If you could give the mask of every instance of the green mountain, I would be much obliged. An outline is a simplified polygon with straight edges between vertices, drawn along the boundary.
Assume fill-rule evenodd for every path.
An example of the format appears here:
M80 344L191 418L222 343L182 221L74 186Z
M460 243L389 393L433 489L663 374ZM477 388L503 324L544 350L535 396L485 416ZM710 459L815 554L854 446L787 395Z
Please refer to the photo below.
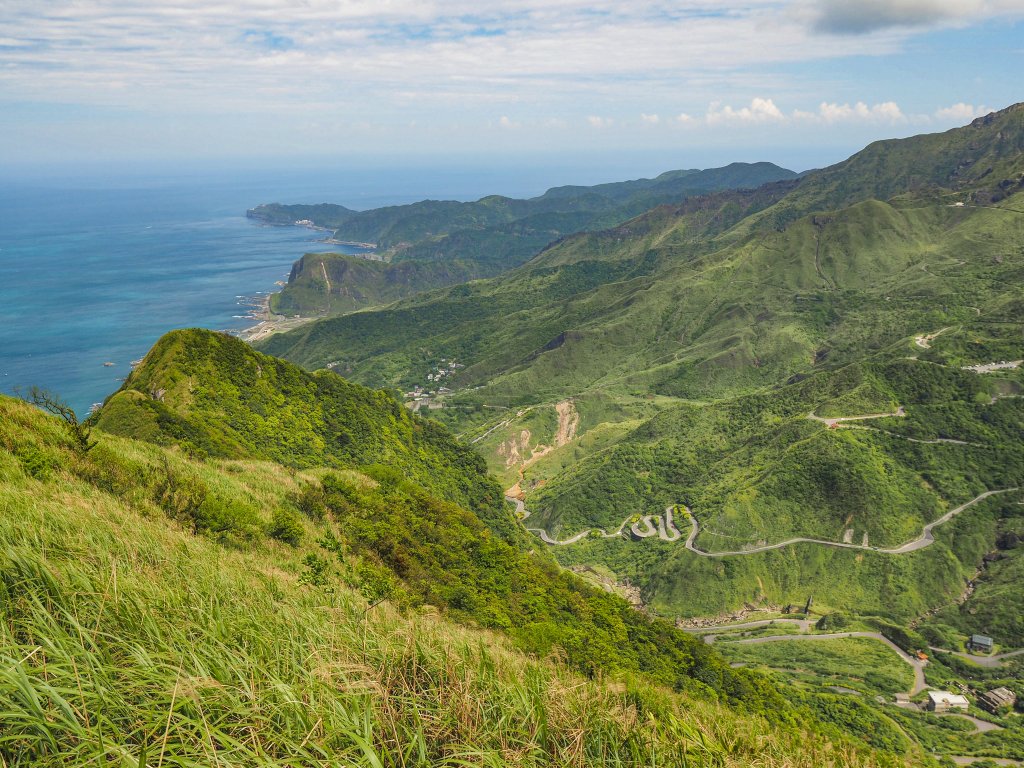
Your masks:
M296 263L283 291L272 298L271 310L280 314L331 315L386 303L425 290L496 275L525 262L548 245L566 235L615 225L657 205L716 190L757 187L767 182L794 178L796 174L769 163L736 163L723 168L667 172L655 178L605 184L589 187L559 187L526 201L491 195L474 202L433 201L355 212L337 205L261 205L247 212L250 217L278 225L306 221L334 231L334 240L377 243L379 251L373 262L339 254L309 254Z
M287 283L281 291L270 296L270 310L275 314L290 316L333 316L372 306L387 304L421 291L489 276L495 273L477 262L458 260L406 260L391 263L338 253L309 253L294 263Z
M507 523L510 519L478 457L435 424L410 414L388 395L267 357L228 336L195 330L168 333L88 424L92 439L78 440L82 427L0 397L0 605L0 652L5 660L0 678L0 756L7 765L310 765L511 765L515 766L739 764L778 765L934 765L884 717L840 695L780 689L763 673L731 668L713 648L564 571Z
M95 426L104 432L182 448L192 455L234 460L268 460L298 470L321 468L350 474L328 474L304 488L293 504L315 518L331 517L345 532L341 541L387 568L409 590L406 599L417 605L427 603L474 623L510 632L527 650L545 654L557 645L580 669L628 668L648 671L662 683L679 688L691 687L697 677L727 695L745 684L696 640L633 611L626 602L560 574L552 558L535 554L478 453L453 439L442 425L416 416L386 393L351 384L332 372L308 373L294 365L259 353L233 337L204 330L175 331L164 336L96 416ZM199 528L210 515L200 502L192 513ZM642 649L654 645L663 649L650 657Z
M614 228L567 238L503 276L418 296L385 309L322 321L262 343L261 349L314 368L328 364L348 377L378 386L437 389L427 377L452 358L464 367L446 373L442 410L432 411L474 442L513 495L523 495L532 526L561 541L593 527L611 533L677 503L689 507L698 526L693 548L711 553L753 549L801 538L822 540L726 557L707 557L684 546L691 524L678 513L679 540L593 534L553 552L566 565L598 568L640 587L643 599L665 616L714 615L754 603L803 603L811 592L824 607L908 620L957 600L1000 534L1011 530L1023 481L1021 367L970 368L1024 359L1024 249L1024 151L1024 107L1017 105L945 134L875 144L839 165L753 191L725 191L657 208ZM906 553L886 554L921 536L923 528L985 492L1005 491L980 500L934 531L935 543ZM874 416L830 429L819 417ZM987 531L978 538L953 535L964 526ZM965 619L958 626L983 632L991 627ZM1007 629L1004 643L1024 642L1018 630Z

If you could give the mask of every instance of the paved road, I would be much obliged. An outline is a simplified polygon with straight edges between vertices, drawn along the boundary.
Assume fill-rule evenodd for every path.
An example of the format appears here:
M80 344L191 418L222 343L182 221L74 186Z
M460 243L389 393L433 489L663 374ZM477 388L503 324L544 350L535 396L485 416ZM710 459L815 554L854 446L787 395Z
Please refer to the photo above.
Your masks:
M978 656L966 653L944 649L939 647L929 646L930 650L943 653L948 653L986 668L997 668L1002 666L1003 660L1021 655L1024 655L1024 649L1019 649L1014 651L988 656Z
M561 546L573 544L587 537L593 529L585 529L564 540L553 539L544 529L526 527L527 531L537 534L542 541L548 544ZM514 497L506 496L506 500L514 504L522 522L528 519L531 513L527 510L523 501ZM628 521L628 518L614 531L609 533L602 529L597 529L604 539L621 536L623 529Z
M869 638L882 642L895 652L901 659L912 667L914 672L914 683L910 693L911 697L924 690L926 686L924 671L925 662L909 655L902 649L880 633L874 632L846 632L842 633L813 634L801 635L782 635L743 639L734 641L734 644L761 644L770 642L819 640L853 638Z
M884 548L803 537L797 537L773 544L732 551L710 552L696 548L694 541L699 533L699 523L688 507L681 505L690 521L691 529L684 543L686 549L702 557L719 557L749 555L782 548L799 543L810 543L829 547L872 551L884 554L906 554L928 546L934 542L933 529L947 522L966 509L993 495L1019 490L1017 487L987 491L948 512L936 520L924 526L920 536L895 548ZM647 516L631 526L631 533L640 538L653 537L656 533L659 539L672 542L682 537L674 522L674 506L665 509L664 516ZM526 528L536 534L546 543L561 546L575 543L587 537L593 530L597 530L603 538L621 537L623 530L629 521L628 517L612 533L602 529L585 529L564 540L555 540L544 529ZM506 497L508 501L513 503L524 522L530 515L523 501L512 497ZM657 531L653 522L657 520Z
M895 412L860 415L841 417L820 417L812 412L808 414L807 418L813 420L821 422L831 427L847 422L854 421L870 420L889 417L906 417L905 408L900 405Z
M695 517L690 512L691 530L684 545L690 551L698 555L708 557L718 557L738 555L747 555L781 548L798 543L810 543L837 548L867 550L885 554L904 554L924 548L933 543L934 537L932 532L934 528L947 522L966 509L993 495L1018 490L1017 487L987 491L955 508L936 520L924 526L920 536L895 548L882 548L802 537L793 538L779 543L735 551L709 552L697 548L692 544L699 532L699 526Z
M699 627L683 628L683 631L697 634L704 633L709 636L730 631L756 628L769 625L782 623L799 625L801 632L809 632L813 620L807 619L797 619L775 618L735 624L724 624Z
M975 733L982 733L1000 730L1004 730L1002 726L980 719L971 715L959 713L947 713L947 716L957 717L971 722L975 727Z

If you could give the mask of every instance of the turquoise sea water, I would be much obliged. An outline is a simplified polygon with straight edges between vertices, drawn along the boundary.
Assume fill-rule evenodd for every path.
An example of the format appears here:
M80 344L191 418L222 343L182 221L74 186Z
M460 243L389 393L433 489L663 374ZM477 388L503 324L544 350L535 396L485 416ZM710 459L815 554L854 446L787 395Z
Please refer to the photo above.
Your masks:
M245 218L245 209L269 200L305 201L301 188L273 189L273 184L193 184L113 189L6 188L0 194L0 391L8 395L36 384L58 394L82 415L118 388L132 361L142 357L160 335L173 328L198 327L236 331L255 323L245 317L253 297L276 290L275 281L286 280L291 264L304 253L344 249L316 241L326 234L299 227L263 227Z
M62 168L44 176L8 178L0 189L0 393L9 394L37 385L62 397L82 415L117 389L129 373L131 361L141 358L161 335L174 328L193 327L238 331L255 323L245 318L253 298L277 290L276 281L286 280L292 263L306 252L339 251L344 247L317 242L327 233L296 227L267 227L245 218L245 210L263 202L311 203L337 202L358 210L431 198L469 200L493 193L525 198L558 183L596 183L640 174L542 163L502 168L409 167L341 172L319 169L214 174L191 170L169 180L165 173L108 179L99 166L72 179Z

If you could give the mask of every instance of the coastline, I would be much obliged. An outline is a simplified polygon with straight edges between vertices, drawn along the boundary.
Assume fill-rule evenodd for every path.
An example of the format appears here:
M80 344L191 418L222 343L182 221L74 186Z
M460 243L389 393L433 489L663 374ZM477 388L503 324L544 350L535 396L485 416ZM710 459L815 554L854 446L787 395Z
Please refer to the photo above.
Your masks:
M317 318L305 317L289 317L273 314L269 308L271 294L269 293L258 297L258 303L252 307L251 318L259 320L257 324L241 330L236 334L240 339L250 344L260 341L278 333L292 330L310 322Z
M252 344L278 333L293 330L321 317L288 317L272 313L270 309L270 297L275 294L267 293L251 297L247 318L259 322L234 333L237 337L246 342ZM275 222L254 214L254 208L246 211L247 219L259 222L260 226L279 227L295 227L331 233L327 237L316 241L327 244L341 245L358 249L362 252L347 254L375 261L384 261L383 255L377 255L377 244L334 239L335 230L318 225L307 219L293 222ZM276 285L283 287L285 283L279 281Z
M311 230L331 233L328 237L318 241L324 243L342 245L358 248L367 251L376 251L379 246L375 243L336 239L333 235L337 232L336 228L321 226L309 220L302 220L291 222L280 222L265 218L253 209L249 209L246 213L247 218L257 221L263 226L282 227L300 227Z

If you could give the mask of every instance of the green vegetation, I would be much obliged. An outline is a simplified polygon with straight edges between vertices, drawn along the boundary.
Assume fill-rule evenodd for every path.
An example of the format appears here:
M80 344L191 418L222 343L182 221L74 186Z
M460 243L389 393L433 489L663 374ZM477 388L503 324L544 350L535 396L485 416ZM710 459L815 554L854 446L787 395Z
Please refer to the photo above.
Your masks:
M598 185L593 187L559 187L526 201L491 195L474 202L428 201L356 212L337 205L262 205L247 212L250 217L279 225L308 220L321 227L335 230L334 239L349 242L371 242L379 245L378 262L337 255L308 255L294 265L287 287L271 300L274 312L307 315L333 315L388 302L426 290L496 275L522 264L565 235L617 225L653 207L714 190L757 187L765 183L796 177L794 173L768 163L735 163L723 168L666 172L656 178Z
M757 673L732 672L711 649L562 574L542 555L522 553L488 533L472 514L431 496L394 470L377 469L374 477L348 469L302 471L255 459L218 459L94 431L98 443L86 454L78 450L66 423L5 397L0 400L0 597L4 619L0 626L0 758L8 765L118 764L219 765L638 765L747 763L787 766L904 764L902 758L869 753L808 708L787 705ZM507 637L451 624L448 617L477 625L504 608L497 579L533 581L519 600L530 615ZM416 534L388 545L388 529L371 530L386 513ZM605 660L591 652L622 630L625 653ZM423 567L445 565L444 557L457 560L447 581L424 578ZM473 583L489 604L475 607L457 588ZM589 657L593 680L573 674L559 658L586 670ZM557 645L574 632L587 641L582 649ZM425 540L431 527L438 536L467 537L459 542ZM528 631L528 622L546 616L547 629ZM653 683L664 676L680 694Z
M732 551L802 536L867 546L846 552L809 544L725 559L700 558L676 543L593 538L552 551L563 564L599 566L638 587L648 605L671 615L720 614L749 602L800 603L813 593L824 609L885 616L900 623L957 600L986 553L993 551L1004 513L1020 496L993 497L935 531L936 543L915 553L890 557L870 549L899 546L919 536L924 525L987 490L1023 486L1021 371L974 373L961 367L1024 358L1021 311L1024 306L1024 224L1018 190L1024 167L1024 108L1017 106L953 132L873 145L839 166L750 192L724 191L664 206L617 227L564 239L512 273L406 299L388 308L315 323L264 342L260 348L315 369L328 364L361 383L402 388L422 383L436 358L453 357L464 363L438 416L476 443L507 488L520 477L533 524L561 539L590 526L613 530L625 519L685 502L701 525L695 546L707 551ZM576 439L525 467L508 462L509 443L530 430L529 449L550 443L552 429L532 422L570 398L582 417ZM835 430L809 418L894 413L900 406L907 415L847 423Z
M716 648L731 660L783 670L789 675L817 687L838 686L860 691L865 694L906 692L911 689L913 682L912 670L892 650L876 640L868 638L778 641L759 644L716 643Z
M88 423L0 399L0 655L0 757L6 764L235 765L889 765L933 762L919 752L1024 757L1019 717L1000 715L1001 732L971 734L964 723L879 703L912 685L910 667L877 639L791 639L792 626L747 630L752 644L727 636L710 646L657 616L725 615L747 605L778 612L810 601L822 630L871 629L911 652L932 643L956 651L970 632L991 634L1002 651L1024 641L1020 589L1024 510L1024 371L985 365L1024 359L1024 105L944 134L876 144L833 168L743 191L738 176L779 170L736 166L712 178L693 172L592 189L562 188L530 201L434 202L359 213L336 206L272 206L252 213L269 221L308 219L389 250L385 266L328 256L306 257L282 301L328 313L399 299L385 308L326 319L261 343L277 360L224 335L192 330L169 333ZM674 509L681 540L593 536L551 550L522 529L487 466L523 493L534 524L560 537ZM985 665L937 651L926 668L929 686L1022 689L1024 656ZM412 388L454 358L439 416L467 440L409 412L388 390ZM403 298L398 273L422 288L443 268L461 281L459 259L491 277ZM648 613L560 568L561 563L644 602ZM846 549L808 542L748 553L798 536L849 544ZM887 554L942 519L917 550ZM962 504L992 490L1003 490L947 519ZM572 233L531 258L541 240Z
M1024 601L1019 588L1024 578L1024 549L1021 545L1024 538L1024 504L1004 504L995 527L995 549L989 552L991 538L986 537L984 557L979 572L974 575L973 587L966 599L960 604L953 603L941 609L925 623L921 630L933 632L933 645L957 650L957 645L948 641L954 637L958 641L972 634L983 634L996 638L999 643L1008 648L1024 647Z
M371 306L386 304L420 291L463 282L493 274L473 261L453 260L434 262L419 260L405 260L392 263L343 254L307 254L293 265L288 283L281 292L270 295L270 310L277 315L336 315Z
M414 607L432 605L461 621L508 632L519 647L544 656L557 647L572 666L593 675L620 669L642 671L657 682L677 689L709 688L732 700L770 701L774 694L726 665L696 639L633 611L626 602L561 571L550 557L523 548L524 538L478 456L452 439L440 425L413 416L388 395L351 384L331 373L311 375L290 364L261 355L233 337L203 331L176 331L165 336L96 417L99 428L126 436L133 434L162 445L180 444L193 454L245 460L271 459L300 469L326 465L350 474L331 472L305 484L286 504L275 504L267 530L269 536L296 548L304 539L298 513L337 525L335 555L359 554L358 583L373 595ZM240 540L250 540L259 526L249 504L217 493L205 482L165 469L153 493L170 515L194 529ZM310 580L319 580L324 567L310 560Z
M115 395L110 396L96 419L98 428L113 434L135 437L165 445L176 444L191 452L212 457L266 459L297 468L320 466L363 467L385 464L442 497L465 506L484 518L502 536L513 538L518 534L496 483L487 477L484 463L475 452L453 439L439 424L414 416L389 394L356 385L326 370L312 375L291 364L260 354L232 336L199 330L183 330L163 336Z

